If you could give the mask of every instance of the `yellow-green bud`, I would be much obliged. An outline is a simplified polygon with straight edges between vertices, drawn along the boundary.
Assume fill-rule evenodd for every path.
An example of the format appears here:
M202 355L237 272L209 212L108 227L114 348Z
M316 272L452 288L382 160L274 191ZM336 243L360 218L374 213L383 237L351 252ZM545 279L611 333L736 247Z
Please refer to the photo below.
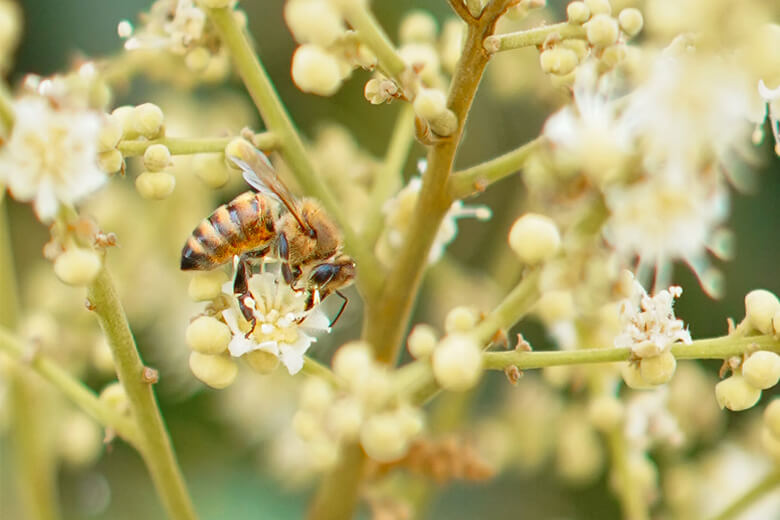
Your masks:
M742 366L742 373L744 378L750 385L763 390L775 386L780 378L780 356L774 352L766 351L759 351L752 354L749 358L745 360Z
M778 310L774 315L772 319L772 327L774 336L776 337L780 336L780 310Z
M98 166L104 173L115 173L121 170L123 163L123 157L122 153L115 149L98 153Z
M584 24L588 41L595 46L605 47L613 44L617 41L619 34L619 29L617 21L607 14L599 14L593 16L589 21Z
M625 45L619 43L605 48L601 56L601 62L610 67L614 67L626 59L628 53Z
M414 100L413 105L415 113L422 118L426 120L432 120L438 117L447 110L446 103L446 94L442 91L438 89L421 88Z
M336 351L332 361L333 370L338 375L351 383L360 380L373 366L373 358L368 344L360 341L354 341L345 344Z
M90 465L96 460L101 451L103 438L102 428L91 418L80 412L72 412L64 420L61 429L57 438L59 454L67 464L77 467Z
M346 31L342 17L327 0L290 0L285 3L284 10L284 17L287 24L296 40L301 43L311 43L325 47L329 46Z
M464 306L458 306L448 312L445 319L445 331L449 334L459 332L468 332L476 326L478 319L476 312L472 309Z
M625 363L621 368L621 375L626 385L630 388L640 390L649 389L653 388L653 385L647 382L642 378L640 368L636 363Z
M147 199L156 200L161 200L166 198L171 195L175 187L175 178L172 174L165 172L152 172L144 171L135 180L136 187L141 196Z
M431 355L438 341L437 335L433 327L425 324L417 324L412 330L407 341L408 350L414 358L419 359L425 358Z
M542 70L546 73L561 75L565 75L571 72L576 67L578 60L576 53L572 50L558 46L543 51L540 55L540 63Z
M611 15L611 6L609 0L584 0L584 2L589 9L592 15L604 14Z
M676 369L676 361L675 357L671 352L667 351L655 356L643 358L640 362L640 373L642 380L651 385L659 385L664 384L671 380Z
M111 116L121 127L122 131L122 139L134 139L138 137L138 133L135 129L134 124L134 118L133 116L135 107L129 105L125 105L116 108L112 111Z
M574 24L581 24L585 22L590 18L591 12L587 5L582 1L575 1L570 3L569 3L566 10L568 21Z
M776 463L780 463L780 439L776 436L767 428L762 428L761 435L761 442L763 447L770 455Z
M402 59L411 67L419 68L419 74L421 79L428 85L435 85L439 83L440 62L438 53L432 45L427 43L409 43L404 45L399 49L399 53Z
M106 385L100 393L99 400L106 406L121 415L129 415L131 411L129 399L125 390L121 383L117 381Z
M450 334L443 339L434 350L432 358L432 366L435 379L444 389L459 391L467 390L476 384L482 374L482 355L480 347L470 336L463 334Z
M189 366L194 375L201 381L211 387L217 389L221 389L226 387L233 383L237 375L238 367L234 360L228 354L216 355L210 355L197 352L191 352L189 360Z
M603 395L592 400L588 406L588 417L593 425L602 432L608 432L616 430L623 421L624 413L624 407L622 402L614 396L610 395Z
M422 430L424 426L424 415L420 409L409 405L401 405L396 412L397 419L400 423L403 433L406 437L411 438L419 434Z
M198 0L198 3L204 7L209 8L216 9L229 7L231 0Z
M741 374L736 373L717 383L715 389L717 401L721 409L725 407L733 411L741 411L752 407L759 401L761 394L761 390L748 383Z
M233 139L226 145L225 150L226 164L233 168L238 168L230 158L233 157L243 160L247 160L245 156L251 149L251 144L245 139L241 137L237 137Z
M776 397L765 407L763 418L767 427L776 438L780 440L780 397Z
M315 471L324 472L333 468L339 460L340 454L340 447L338 443L323 436L321 436L308 443L308 454L312 467Z
M193 158L193 162L192 167L196 175L210 188L215 189L222 187L229 181L230 173L224 154L196 154Z
M114 375L116 372L113 354L104 336L100 336L97 340L93 342L92 348L90 354L90 360L93 366L103 375Z
M344 440L353 440L357 438L363 421L363 411L359 402L352 398L342 398L337 401L328 409L327 416L327 425L331 429Z
M188 69L194 72L202 72L207 69L212 56L210 51L206 48L201 46L198 46L188 52L185 57L185 63Z
M270 374L278 368L280 361L278 357L272 353L264 350L254 350L245 354L241 357L253 371L263 375Z
M58 256L54 263L54 272L60 280L69 285L78 286L85 286L89 284L94 280L101 268L102 262L100 255L91 249L73 248L67 250Z
M150 139L157 137L161 134L164 117L163 113L159 106L152 103L145 103L135 107L132 116L133 123L135 131L139 134Z
M105 152L113 150L117 145L122 136L122 122L116 117L112 116L108 116L100 130L98 137L98 152Z
M143 158L144 165L147 170L153 172L157 172L162 170L171 164L171 154L168 148L163 144L153 144L146 148Z
M620 11L618 18L620 26L624 33L630 37L637 35L641 30L643 26L643 17L640 11L635 8L627 8Z
M508 238L510 247L524 263L531 264L539 263L548 259L555 255L560 247L560 237L557 227L552 219L539 214L527 213L516 220L511 229Z
M301 408L314 412L324 412L333 401L333 390L329 384L324 380L318 377L311 377L304 382L301 389L300 400L300 404Z
M339 62L335 57L316 45L307 44L299 46L293 55L292 66L292 77L297 87L304 92L325 96L333 95L339 88L342 82L342 77Z
M571 319L576 313L575 305L572 293L568 290L551 290L543 293L537 302L535 311L545 324L550 325L554 323Z
M360 430L360 442L367 455L373 459L382 462L388 462L399 459L406 453L408 446L408 439L403 433L402 425L396 416L390 413L381 413L368 418Z
M436 37L437 29L436 19L428 12L420 9L409 12L402 21L399 30L399 39L402 44L414 42L434 42Z
M204 301L213 300L221 294L223 284L228 281L228 277L222 269L196 273L190 281L188 288L188 296L194 301Z
M214 355L225 352L232 337L229 327L224 323L211 316L200 316L191 322L186 330L186 341L189 347L193 350L200 353Z
M321 422L318 416L307 410L299 410L293 415L292 423L293 429L298 436L300 438L306 441L309 441L316 438L322 434Z
M774 332L772 323L774 315L780 311L780 302L775 294L769 291L761 289L757 289L748 293L745 297L746 318L752 326L763 334L771 334Z

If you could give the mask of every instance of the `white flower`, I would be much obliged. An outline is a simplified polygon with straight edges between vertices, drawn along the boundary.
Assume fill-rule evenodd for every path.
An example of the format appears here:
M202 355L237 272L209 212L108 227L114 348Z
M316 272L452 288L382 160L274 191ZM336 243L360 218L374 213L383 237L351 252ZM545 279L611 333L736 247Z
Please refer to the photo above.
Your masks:
M767 109L765 113L769 117L772 130L775 141L775 152L780 156L780 86L774 89L769 89L763 80L759 80L758 87L759 94L767 105ZM763 124L765 118L759 123Z
M620 348L630 347L637 357L652 357L668 351L673 343L680 342L690 344L692 340L689 332L685 327L683 321L675 318L673 307L674 298L679 297L682 292L680 287L675 286L660 292L651 298L640 284L632 278L631 296L620 303L620 317L622 325L622 331L614 340L615 347Z
M85 110L56 109L46 98L30 95L17 99L14 104L15 123L9 140L0 152L0 182L5 183L13 197L21 201L33 201L35 211L41 221L50 221L55 217L60 204L71 205L102 186L108 178L97 166L97 144L101 121L96 113Z
M668 408L669 392L667 387L661 387L655 390L638 393L632 396L625 409L625 422L624 431L627 439L634 450L645 451L649 449L657 442L667 443L673 446L680 446L684 440L684 434L681 430L677 420Z
M238 357L255 350L262 350L277 356L291 374L297 373L303 367L303 356L311 344L316 341L315 333L323 331L330 332L328 318L316 307L310 311L305 310L305 295L301 292L295 292L275 274L265 272L251 276L248 283L249 291L254 304L253 312L256 322L253 331L246 338L251 326L239 309L238 302L232 291L232 283L227 283L223 289L226 294L230 295L231 307L221 314L233 334L227 349L233 357Z

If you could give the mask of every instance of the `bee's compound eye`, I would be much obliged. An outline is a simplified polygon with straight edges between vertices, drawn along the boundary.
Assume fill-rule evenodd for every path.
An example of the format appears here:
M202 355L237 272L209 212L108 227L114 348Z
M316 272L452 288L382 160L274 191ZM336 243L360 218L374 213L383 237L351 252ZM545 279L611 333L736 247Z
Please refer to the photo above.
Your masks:
M314 269L311 274L310 279L313 283L320 287L324 285L334 277L340 267L332 264L322 264Z

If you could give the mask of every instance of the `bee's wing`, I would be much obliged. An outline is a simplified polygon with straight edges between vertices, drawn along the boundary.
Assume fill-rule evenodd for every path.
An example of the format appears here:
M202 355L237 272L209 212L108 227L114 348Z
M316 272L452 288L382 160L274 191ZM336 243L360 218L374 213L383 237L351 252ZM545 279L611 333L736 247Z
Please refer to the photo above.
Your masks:
M249 162L245 161L234 156L229 157L231 161L239 167L246 182L260 192L282 203L298 222L303 231L308 231L309 227L304 222L297 209L295 198L276 173L267 157L261 152L253 148Z

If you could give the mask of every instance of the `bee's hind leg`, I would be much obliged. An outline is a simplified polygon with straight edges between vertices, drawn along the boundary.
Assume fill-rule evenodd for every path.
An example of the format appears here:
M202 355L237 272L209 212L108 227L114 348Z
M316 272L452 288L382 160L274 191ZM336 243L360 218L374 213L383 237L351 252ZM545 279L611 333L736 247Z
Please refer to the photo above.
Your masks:
M248 281L251 274L251 267L247 259L243 257L239 257L236 263L233 291L234 295L236 295L239 307L244 318L250 323L251 327L244 337L248 338L253 332L256 325L256 318L254 314L254 302L248 288Z

